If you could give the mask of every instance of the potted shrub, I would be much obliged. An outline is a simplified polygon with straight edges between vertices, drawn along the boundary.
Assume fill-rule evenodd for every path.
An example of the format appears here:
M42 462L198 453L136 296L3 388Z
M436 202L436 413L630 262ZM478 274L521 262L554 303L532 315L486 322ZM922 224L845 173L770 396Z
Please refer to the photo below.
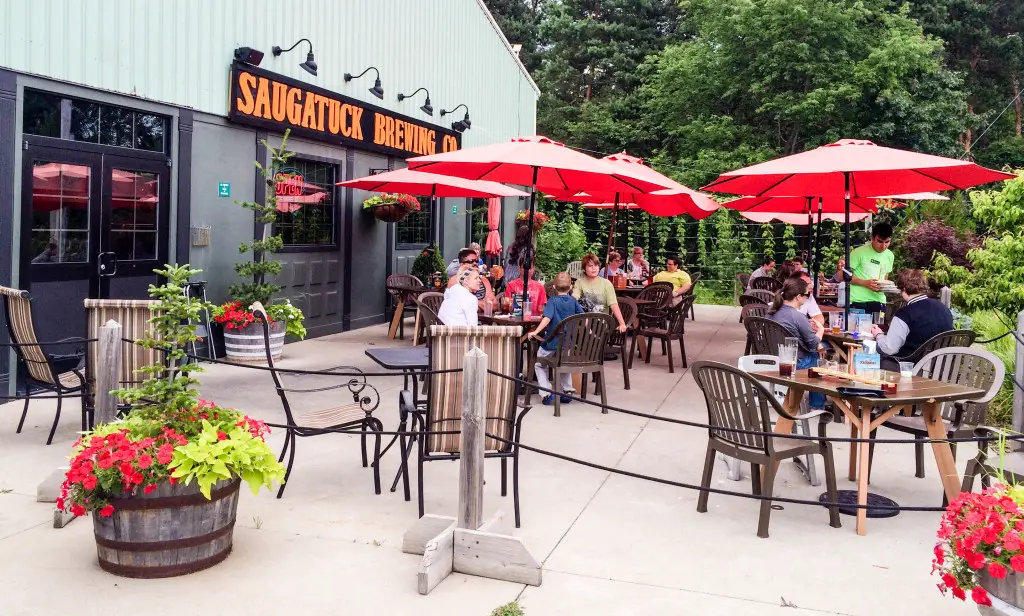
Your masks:
M196 337L194 324L204 302L185 300L181 286L196 272L186 267L169 266L158 273L166 277L166 285L149 288L153 297L160 300L159 313L152 320L156 336L135 343L162 351L168 365L162 362L140 369L147 377L139 387L113 392L132 407L125 418L113 423L98 425L75 443L57 506L78 516L92 513L98 560L101 568L117 575L145 578L168 577L205 569L225 559L231 550L240 482L244 480L256 494L261 486L272 487L283 480L285 471L263 438L269 431L264 423L199 398L193 374L203 369L195 363L185 363L185 350Z
M417 278L427 286L432 286L432 282L437 282L438 287L443 290L447 284L448 280L446 272L446 265L437 246L432 244L420 251L413 263L409 273Z
M279 148L272 148L266 141L262 142L270 154L271 164L265 167L259 161L255 162L268 188L265 203L239 202L241 206L255 212L256 221L262 225L262 238L240 244L239 253L252 253L252 258L235 264L234 269L244 280L229 287L232 300L213 310L215 320L223 326L226 357L230 360L245 362L265 362L262 330L247 307L258 301L265 306L269 317L274 321L271 327L271 339L273 356L278 359L282 354L286 334L302 339L305 335L302 311L287 300L272 300L272 296L280 290L280 286L268 281L267 277L281 273L282 263L270 257L284 246L280 236L271 234L278 214L276 187L281 175L281 170L295 153L285 150L289 134L286 130Z
M937 543L934 549L933 572L942 578L937 588L945 594L948 590L956 599L965 600L968 594L980 606L992 606L991 595L1019 608L1024 606L1024 510L1024 486L1001 482L978 493L964 492L949 505L941 520Z
M381 193L368 198L363 203L363 208L372 211L373 215L379 220L390 223L401 221L411 212L420 210L420 203L416 197L406 194L397 194Z

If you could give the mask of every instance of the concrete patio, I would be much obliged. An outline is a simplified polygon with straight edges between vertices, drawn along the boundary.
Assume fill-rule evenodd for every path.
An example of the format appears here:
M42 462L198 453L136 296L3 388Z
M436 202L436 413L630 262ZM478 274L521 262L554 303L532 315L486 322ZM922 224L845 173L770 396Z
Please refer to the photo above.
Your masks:
M77 434L77 404L67 409L52 447L43 445L52 416L50 401L34 402L23 434L14 434L22 404L0 405L0 582L0 614L108 614L142 609L151 614L176 614L202 606L213 614L290 614L487 615L496 606L518 599L529 616L572 614L815 614L973 614L975 607L941 596L929 571L939 514L904 512L894 518L869 520L867 537L856 536L853 517L842 516L843 529L829 528L825 509L791 504L773 512L769 539L756 538L758 501L712 494L707 514L696 513L696 492L620 476L525 451L521 462L522 528L515 531L544 566L542 587L532 587L454 574L426 597L416 593L418 557L400 552L402 534L417 518L414 481L412 503L387 490L400 459L394 449L383 460L384 494L373 495L371 470L360 467L357 436L327 435L300 441L291 482L282 501L265 491L256 498L243 489L232 554L223 564L190 576L161 580L134 580L115 577L98 569L90 520L77 520L62 530L51 529L52 505L35 502L36 486L62 462ZM704 431L571 404L558 419L535 398L535 408L524 423L523 443L607 466L698 484L706 445ZM634 363L631 391L623 391L618 361L607 367L610 404L665 416L706 422L703 397L685 369L669 375L665 358L656 352L650 365ZM203 376L203 396L268 421L282 421L283 413L267 373L228 366L212 366ZM933 462L927 462L927 479L914 479L912 447L882 444L876 449L872 488L904 505L939 505L942 491ZM388 341L383 326L288 345L283 367L318 369L341 365L379 370L362 352L370 345L409 345L409 341ZM697 306L697 321L687 324L688 360L711 359L734 364L744 347L744 332L733 307ZM458 464L433 463L426 466L426 512L454 516ZM388 428L395 428L401 377L370 377L383 399L377 414ZM825 488L810 486L791 462L781 468L776 494L814 500ZM489 460L486 511L505 510L507 531L512 531L512 499L499 497L498 462ZM748 492L749 467L742 482L730 482L721 463L715 470L715 487ZM846 478L847 445L835 445L840 490L854 487ZM296 401L312 407L330 398L325 393ZM960 447L959 469L974 451ZM833 426L833 436L849 435L845 426ZM282 434L274 433L271 445L280 449Z

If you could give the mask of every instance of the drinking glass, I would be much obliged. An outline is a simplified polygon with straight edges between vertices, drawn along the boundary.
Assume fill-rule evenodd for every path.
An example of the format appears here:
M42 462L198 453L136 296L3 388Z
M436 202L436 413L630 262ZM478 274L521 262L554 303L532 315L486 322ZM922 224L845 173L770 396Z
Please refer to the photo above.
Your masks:
M778 346L779 368L780 376L785 377L790 377L796 368L797 360L797 347L784 344Z
M826 369L834 372L840 370L840 365L838 361L834 360L827 360L825 364Z
M493 315L493 301L487 299L484 304L484 310L483 312L485 316L490 317Z
M910 378L913 376L914 364L913 362L899 362L900 374L901 378Z

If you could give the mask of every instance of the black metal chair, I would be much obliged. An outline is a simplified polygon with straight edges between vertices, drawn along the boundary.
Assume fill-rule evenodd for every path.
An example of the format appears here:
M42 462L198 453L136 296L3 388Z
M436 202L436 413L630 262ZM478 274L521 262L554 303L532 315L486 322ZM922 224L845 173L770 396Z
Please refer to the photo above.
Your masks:
M750 281L750 290L762 290L767 291L773 294L782 289L783 283L774 277L766 276L761 276Z
M690 308L694 300L694 296L683 296L682 301L676 306L669 309L665 328L640 326L637 331L632 344L636 346L636 337L645 337L647 341L647 351L644 362L649 364L653 348L652 343L654 338L660 340L667 349L669 372L674 373L672 342L678 339L683 369L688 367L685 348L685 322Z
M767 498L761 501L757 536L767 539L776 474L780 464L784 460L811 454L820 454L824 457L827 497L830 503L837 503L836 477L831 443L827 441L827 425L833 418L829 412L820 410L794 416L789 414L763 384L740 369L719 362L697 361L691 371L705 398L708 412L709 438L701 482L702 490L698 499L697 512L706 513L716 452L750 463L753 493ZM798 422L818 417L818 440L795 439L783 436L767 436L715 429L745 430L772 433L770 413L773 409L781 417ZM841 527L838 504L828 507L830 524L834 528ZM762 480L761 465L765 472Z
M552 369L552 384L558 384L562 373L579 373L583 377L580 396L585 399L587 390L586 375L592 373L600 389L602 413L607 413L607 400L604 373L604 352L611 333L617 328L617 323L611 315L600 313L584 313L571 316L560 322L543 342L557 340L556 353L546 357L537 357L531 368L530 381L534 378L533 372L538 369ZM560 416L560 396L554 395L554 416ZM525 401L528 406L532 396L532 388L528 388ZM541 344L535 340L533 344Z
M363 467L368 467L367 436L375 432L375 447L372 467L375 493L381 494L379 464L381 444L382 421L372 416L380 402L379 392L369 383L358 368L346 366L334 367L320 373L325 377L332 377L332 372L341 372L333 378L347 378L345 383L329 386L298 389L284 387L280 370L275 367L270 346L270 331L265 309L257 302L251 309L262 326L267 364L283 407L287 426L284 446L279 457L279 463L288 453L288 460L284 481L278 491L277 498L281 498L286 487L293 467L297 437L309 437L349 429L358 429L360 433ZM317 393L346 387L352 398L352 402L304 414L294 414L287 393Z
M92 423L90 413L88 383L84 371L85 349L81 348L71 354L61 355L46 352L46 347L66 345L82 345L86 341L82 338L70 338L51 343L40 342L37 337L33 320L30 295L27 291L0 286L0 293L4 300L6 322L18 363L23 366L26 381L24 409L15 432L21 433L29 408L33 387L57 394L56 412L46 444L51 444L59 421L64 397L79 397L82 402L82 431L88 430Z

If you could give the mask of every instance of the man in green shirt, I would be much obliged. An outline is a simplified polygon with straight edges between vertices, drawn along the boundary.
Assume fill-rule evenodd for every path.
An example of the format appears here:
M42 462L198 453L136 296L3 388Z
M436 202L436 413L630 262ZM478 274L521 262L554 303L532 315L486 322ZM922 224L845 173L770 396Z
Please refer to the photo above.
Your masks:
M873 226L871 242L860 246L850 252L849 270L845 276L850 287L850 307L863 310L867 313L877 313L885 310L886 302L885 294L881 290L881 282L893 271L894 255L889 249L893 233L891 225L887 223L880 223ZM852 270L852 277L848 274Z

